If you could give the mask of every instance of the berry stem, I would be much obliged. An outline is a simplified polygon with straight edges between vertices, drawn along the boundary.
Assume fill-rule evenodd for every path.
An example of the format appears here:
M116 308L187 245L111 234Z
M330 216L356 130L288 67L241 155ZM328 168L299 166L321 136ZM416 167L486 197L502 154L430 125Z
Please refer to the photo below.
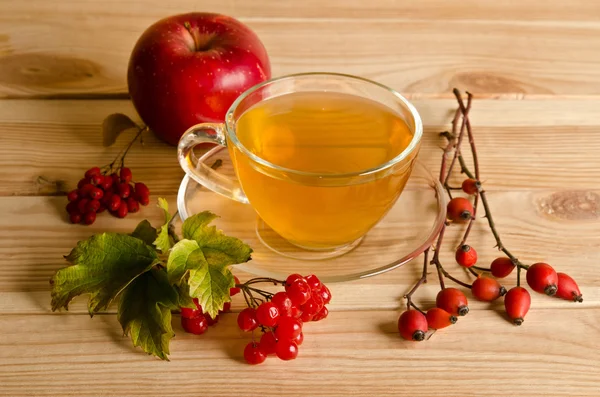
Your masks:
M471 267L467 268L470 273L476 277L480 276L479 275L473 268L474 267Z
M490 268L486 268L477 266L472 266L472 269L478 270L484 272L491 272L491 269Z
M424 252L424 257L422 275L421 277L413 287L404 297L407 301L407 310L410 310L411 305L418 310L422 312L419 308L417 308L412 301L412 296L416 291L422 284L427 282L427 272L428 262L430 247L428 247Z

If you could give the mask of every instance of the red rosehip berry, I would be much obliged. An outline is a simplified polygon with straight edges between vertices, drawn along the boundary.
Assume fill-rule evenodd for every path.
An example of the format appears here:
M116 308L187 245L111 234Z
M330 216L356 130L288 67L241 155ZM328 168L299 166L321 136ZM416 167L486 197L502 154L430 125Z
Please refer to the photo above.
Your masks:
M100 175L101 173L101 171L99 167L92 167L85 172L85 176L86 178L90 178L96 175Z
M416 310L407 310L400 315L398 322L398 329L400 334L404 339L412 341L420 341L424 340L428 328L426 316Z
M468 301L466 297L463 292L455 288L446 288L438 292L436 299L436 306L440 308L445 310L451 314L456 316L457 315L462 316L466 315L469 311L468 305Z
M100 208L101 204L99 200L95 199L88 201L86 208L86 212L92 212L96 213Z
M110 193L112 194L111 195L108 201L107 206L110 211L114 212L118 211L122 203L121 199L118 195Z
M89 179L87 178L83 178L79 180L77 186L78 189L82 189L83 187L84 186L89 183Z
M121 201L121 202L116 212L117 217L121 218L125 218L126 217L128 213L128 209L127 204L125 201Z
M259 343L253 342L249 342L246 346L244 350L244 358L246 362L252 365L257 365L263 363L266 359L267 355L265 351L261 347Z
M90 183L93 185L97 186L101 184L104 178L102 175L95 175L90 178Z
M313 316L312 321L319 321L324 319L328 316L329 312L326 306L323 306L321 310L316 314Z
M76 224L77 224L81 223L82 219L82 215L78 212L73 212L72 214L71 212L69 218L71 223Z
M180 309L181 315L182 317L187 318L193 318L203 314L202 309L197 308L191 308L181 307Z
M281 318L277 327L275 330L275 335L278 340L293 340L302 330L302 324L301 320L294 318L288 317Z
M238 287L234 287L230 288L230 296L234 296L240 293L241 291L242 290ZM241 284L240 281L237 276L234 276L234 280L236 285L239 284Z
M83 223L87 225L90 225L94 223L96 219L96 213L91 211L87 212L83 215Z
M256 311L256 317L259 323L260 324L267 327L273 327L277 325L280 317L279 311L277 307L274 303L270 302L265 302L260 304Z
M239 328L243 331L248 332L252 331L257 328L259 324L256 315L256 309L248 307L241 311L237 317L237 321Z
M285 316L291 316L291 309L293 304L287 293L283 291L279 291L271 298L271 302L276 305L279 311L280 315Z
M210 326L212 326L218 323L219 319L219 315L213 318L207 313L202 314L204 315L207 321L207 325Z
M93 187L93 188L89 190L88 194L90 198L95 200L99 200L103 197L104 193L105 192L101 189L97 187Z
M181 319L182 326L185 332L191 333L196 335L200 335L206 332L208 328L208 324L205 316L201 314L191 318L187 318L182 316Z
M90 197L90 193L91 193L93 189L96 189L96 187L90 183L86 183L80 190L79 192L81 197Z
M129 214L130 213L135 213L139 211L139 204L134 198L130 197L127 200L127 205Z
M274 333L270 331L268 331L263 334L260 339L260 345L264 352L268 355L273 355L277 352L276 351L277 340Z
M104 212L106 210L106 206L101 202L100 201L100 205L97 211L95 212L98 214Z
M276 347L276 354L279 359L287 361L288 360L292 360L296 358L298 354L298 347L296 343L290 340L278 340Z
M435 330L442 329L456 323L457 322L457 318L446 311L440 308L436 308L428 309L426 316L428 327Z
M480 185L479 182L474 179L468 178L463 181L462 186L461 186L463 191L468 194L472 195L477 193Z
M120 182L120 178L118 174L114 173L113 172L110 176L110 177L112 180L112 186L115 186L119 184Z
M476 250L472 247L466 244L465 244L457 249L455 256L456 262L460 265L464 267L469 267L474 266L477 262L478 257Z
M471 203L467 198L457 197L450 200L447 206L447 218L454 222L459 223L464 223L468 221L472 218L474 209Z
M80 213L84 214L83 213L87 212L87 206L90 200L86 198L81 198L77 203L77 209Z
M125 199L129 197L131 193L131 186L127 183L120 183L117 187L118 194L121 198Z
M506 293L506 289L496 280L488 277L480 276L473 283L471 289L473 296L478 300L490 302L495 300Z
M321 282L317 276L313 274L306 276L305 279L311 289L311 291L318 291L321 287L322 286Z
M490 271L491 269L491 274L495 277L499 278L503 278L507 276L512 272L516 265L509 258L503 257L499 257L494 260L491 264Z
M220 311L224 313L231 311L231 302L225 302L222 310Z
M577 284L573 278L564 273L557 273L558 279L557 289L556 296L562 299L578 302L582 302L583 300L582 295Z
M138 182L134 184L135 197L145 196L149 196L150 192L148 187L143 183L139 182Z
M535 263L528 268L526 275L528 285L535 291L539 293L543 293L549 296L555 295L557 291L558 276L555 270L549 265L545 263Z
M303 279L298 279L288 286L287 281L286 284L285 289L288 295L294 304L300 306L306 303L311 297L311 291L310 287L307 282Z
M508 291L505 296L504 301L505 308L508 316L515 325L521 325L530 307L531 299L529 292L525 288L519 287L514 287Z
M71 191L70 191L67 196L68 201L71 202L78 200L79 196L78 190L76 189Z
M130 169L126 167L122 167L120 171L120 178L121 182L128 184L131 181L132 177L132 173Z

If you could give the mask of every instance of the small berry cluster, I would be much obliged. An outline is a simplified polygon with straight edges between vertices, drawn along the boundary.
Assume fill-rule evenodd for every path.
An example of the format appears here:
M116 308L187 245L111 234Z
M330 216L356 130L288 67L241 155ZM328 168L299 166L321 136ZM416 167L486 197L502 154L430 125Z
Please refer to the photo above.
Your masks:
M121 167L118 174L114 172L110 173L111 167L105 167L104 171L97 167L93 167L86 171L84 177L79 181L77 188L68 193L67 198L69 202L66 207L71 222L75 224L82 223L88 225L95 223L97 214L107 210L116 217L123 218L129 213L139 212L140 205L148 205L150 192L147 186L140 182L133 183L131 170L125 167Z
M284 282L271 279L253 279L239 286L244 294L248 307L240 312L237 319L238 326L242 331L253 332L259 327L263 333L258 343L255 339L244 348L244 357L247 362L254 365L264 362L269 355L275 355L282 360L291 360L296 358L298 354L298 347L304 341L303 324L312 321L320 321L328 316L328 310L326 306L331 301L331 293L326 285L322 283L317 276L311 275L304 277L298 274L291 274ZM273 294L254 288L253 284L264 281L284 285L285 290ZM263 299L254 297L252 293L258 293Z
M422 276L405 297L407 301L407 311L403 312L398 321L398 329L403 338L416 341L424 340L429 329L435 330L447 327L457 321L457 316L462 316L468 313L468 304L466 296L458 289L445 287L444 278L471 290L472 296L481 301L490 302L504 296L504 305L508 317L513 324L521 325L530 307L531 299L529 292L521 286L521 271L526 271L527 284L533 291L575 302L582 302L582 295L576 282L566 274L556 272L549 264L539 262L529 266L522 263L503 245L495 225L480 177L477 153L468 116L471 106L472 97L470 93L465 107L460 93L455 88L454 92L459 104L452 125L452 133L443 131L440 135L447 139L447 145L444 150L440 172L440 180L450 198L447 208L447 221L441 230L436 243L425 251ZM475 248L466 243L476 216L479 201L483 204L486 219L496 242L496 246L505 256L495 259L488 268L476 266L478 259L478 254ZM455 253L456 262L474 276L475 280L470 283L459 280L444 269L439 256L445 231L448 227L457 224L467 224L463 237ZM412 302L412 296L419 287L427 281L427 265L435 265L438 274L441 290L436 297L436 307L425 312ZM461 143L465 135L468 135L475 172L470 171L461 153ZM449 181L453 167L458 161L461 172L469 177L463 181L460 187L451 187ZM497 280L508 276L516 267L517 279L516 286L508 290ZM461 190L468 197L451 197L454 190ZM434 250L432 261L428 260L430 248ZM453 157L448 167L448 155L453 152ZM482 273L490 273L492 277L486 276Z

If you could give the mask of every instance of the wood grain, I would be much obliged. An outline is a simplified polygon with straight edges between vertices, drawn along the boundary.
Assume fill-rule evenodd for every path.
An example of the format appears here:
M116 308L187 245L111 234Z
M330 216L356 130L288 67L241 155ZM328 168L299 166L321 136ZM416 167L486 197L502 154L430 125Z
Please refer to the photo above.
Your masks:
M177 335L171 344L171 363L160 362L131 347L129 341L121 335L115 315L100 315L91 319L84 315L52 316L0 315L0 395L15 397L24 396L177 396L225 396L246 394L272 396L305 394L308 386L311 396L375 395L380 396L442 396L479 396L484 389L491 395L566 396L597 396L600 356L597 342L600 329L600 310L539 310L531 313L522 327L514 327L506 322L493 310L466 316L451 328L436 333L429 341L418 344L401 340L396 331L397 312L391 311L370 311L366 322L364 312L335 312L324 322L308 324L298 360L286 363L271 358L259 368L241 363L241 351L250 338L235 327L235 315L225 315L217 328L200 337L184 334L175 316L174 328ZM235 380L223 384L224 374L235 374Z
M575 100L538 100L516 101L479 99L473 104L472 121L482 160L481 166L488 190L525 189L588 190L595 185L600 167L596 154L600 147L600 142L597 138L600 124L600 100L585 99ZM137 118L130 102L125 100L68 100L54 101L32 100L2 100L0 108L0 167L11 167L11 172L0 173L0 196L47 195L61 194L75 187L84 170L93 165L108 164L133 135L123 135L113 147L102 148L100 126L107 114L121 112ZM154 195L174 194L177 190L183 174L177 163L175 150L148 134L143 147L134 147L127 159L127 163L134 171L137 179L147 182ZM432 171L438 168L441 154L438 148L443 143L436 133L450 127L448 123L456 105L453 100L414 99L426 127L420 158Z
M571 17L586 22L564 21L563 5L555 1L541 11L530 2L511 1L511 6L487 0L482 9L471 0L451 12L438 1L399 6L390 0L380 0L373 5L353 0L349 5L337 1L324 8L311 6L316 0L303 5L262 1L262 8L241 1L206 4L202 9L229 13L247 23L262 39L270 55L275 76L306 71L332 71L359 75L377 80L401 91L438 95L455 86L488 95L507 95L511 97L534 94L600 94L600 73L595 65L600 53L598 13L599 4L579 0L568 7L578 11ZM101 95L123 94L127 92L125 79L128 56L136 40L146 27L158 19L180 11L198 9L200 5L184 2L174 7L167 5L150 6L145 2L120 3L91 1L79 2L75 8L70 2L48 3L38 0L33 2L0 2L0 97Z

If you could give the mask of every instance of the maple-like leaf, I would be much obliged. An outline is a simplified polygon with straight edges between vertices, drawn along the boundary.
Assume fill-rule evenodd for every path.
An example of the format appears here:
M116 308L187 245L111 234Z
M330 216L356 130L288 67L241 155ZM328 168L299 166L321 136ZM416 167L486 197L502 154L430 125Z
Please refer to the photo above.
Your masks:
M76 246L66 258L71 265L65 268L58 270L52 278L51 305L53 311L62 308L68 309L69 302L76 296L89 293L88 310L91 315L99 311L107 309L116 296L139 275L147 271L158 262L157 254L154 248L146 244L142 240L125 234L109 233L103 233L91 237L86 240L78 242Z
M138 224L136 228L130 235L143 241L148 245L152 246L157 237L157 230L152 226L148 220L143 220Z
M124 291L120 299L118 311L118 319L125 334L130 336L134 346L140 346L146 353L154 355L164 360L168 360L169 348L169 343L174 334L171 324L171 311L180 308L178 293L168 281L167 276L164 270L154 268L135 279Z
M163 225L158 229L158 233L156 238L153 244L163 253L167 253L172 246L173 246L173 242L171 236L169 236L169 225L171 221L172 217L169 213L168 202L163 198L158 198L158 205L164 212L165 217L165 221Z

